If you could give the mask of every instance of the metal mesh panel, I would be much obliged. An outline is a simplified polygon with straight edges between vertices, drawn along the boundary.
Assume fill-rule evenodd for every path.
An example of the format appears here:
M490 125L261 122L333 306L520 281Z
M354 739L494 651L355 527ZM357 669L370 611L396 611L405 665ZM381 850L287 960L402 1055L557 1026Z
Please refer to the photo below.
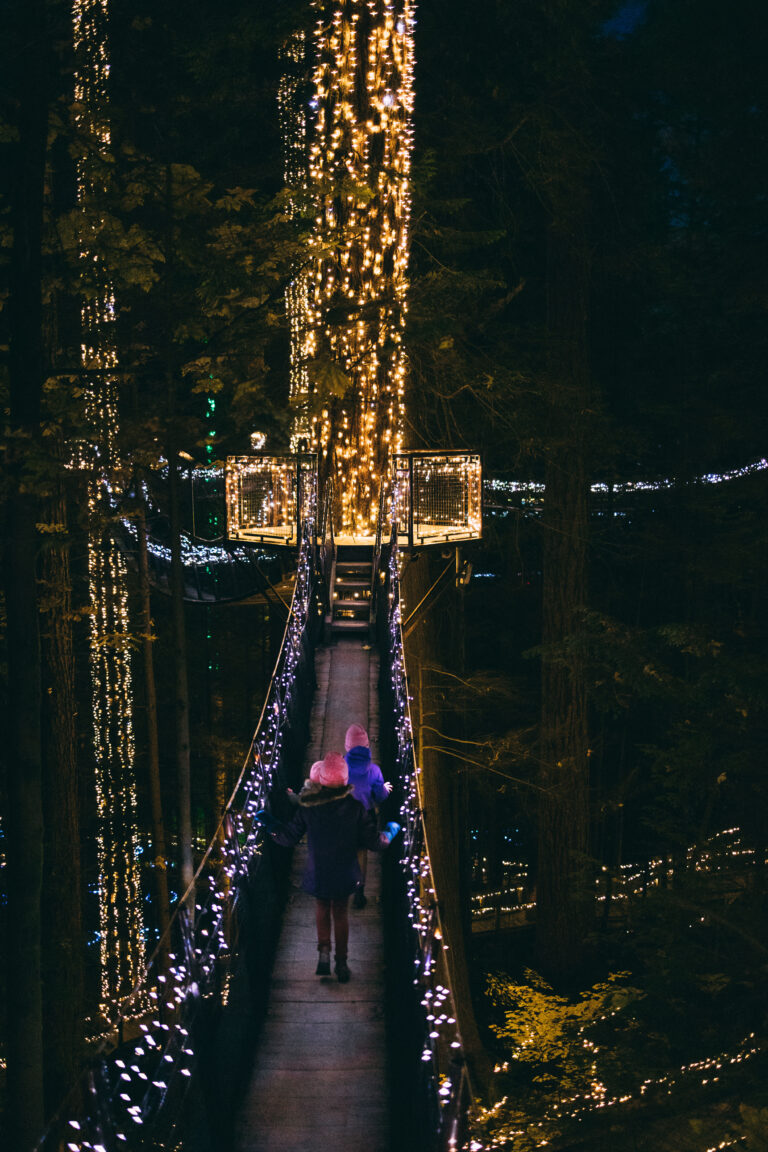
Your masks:
M404 453L397 456L395 462L395 512L400 536L414 545L478 538L481 534L482 515L481 461L478 454L454 452L441 453Z
M411 490L410 473L411 457L403 455L397 455L394 461L394 517L400 529L407 532L411 522Z
M251 456L228 458L226 471L228 536L236 539L291 544L296 542L299 520L314 516L317 502L317 482L316 461L314 456Z
M414 469L414 524L451 525L465 524L467 517L467 493L463 476L454 469L421 466Z

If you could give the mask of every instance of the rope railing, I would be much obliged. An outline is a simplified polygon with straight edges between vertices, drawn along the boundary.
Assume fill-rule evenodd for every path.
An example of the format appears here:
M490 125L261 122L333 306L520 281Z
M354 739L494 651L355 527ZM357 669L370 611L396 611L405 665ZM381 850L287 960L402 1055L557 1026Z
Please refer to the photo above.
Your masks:
M286 783L281 777L286 739L295 722L303 670L311 681L310 628L312 621L311 607L315 585L314 524L304 524L294 594L278 658L245 763L213 837L190 886L177 905L169 927L147 963L142 979L122 1004L120 1016L101 1043L101 1051L52 1122L37 1147L40 1152L112 1152L117 1149L140 1150L178 1147L191 1086L207 1058L219 1019L228 1002L244 925L248 921L248 891L264 859L263 833L252 817L265 804L270 788Z
M318 576L322 597L322 613L327 616L332 613L332 593L333 573L336 551L333 517L333 501L334 497L332 477L325 482L324 495L320 511L317 554L318 560Z
M370 611L371 627L375 630L376 616L378 609L379 576L381 561L385 517L388 512L385 487L383 483L380 489L376 529L374 542L372 570L370 590Z
M264 592L267 582L262 565L266 566L278 579L281 568L275 550L259 549L251 545L233 544L226 546L215 544L194 544L186 534L181 533L181 557L183 573L183 597L188 602L213 604L234 603ZM149 575L152 586L163 592L171 593L171 548L149 535L147 551ZM115 538L129 564L133 566L137 564L137 534L135 524L126 517L114 530Z
M470 1088L446 956L448 948L439 911L438 895L430 859L427 832L423 818L424 804L420 769L416 758L402 630L397 529L394 522L387 566L387 610L381 609L381 617L386 616L386 651L381 651L389 670L388 694L392 702L393 753L403 790L401 813L404 837L402 860L408 915L412 928L412 981L419 995L423 1039L420 1058L426 1070L429 1146L448 1151L464 1147Z

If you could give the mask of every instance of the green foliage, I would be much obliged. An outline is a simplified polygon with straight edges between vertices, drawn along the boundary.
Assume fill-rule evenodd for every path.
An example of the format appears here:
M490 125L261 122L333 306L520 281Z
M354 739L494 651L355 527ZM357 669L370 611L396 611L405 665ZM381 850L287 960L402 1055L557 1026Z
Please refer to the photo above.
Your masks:
M575 997L556 993L537 973L526 969L524 983L499 974L488 976L487 993L501 1021L490 1025L500 1044L494 1089L495 1105L477 1110L476 1119L484 1136L520 1152L539 1147L542 1139L552 1140L562 1134L567 1124L558 1114L564 1106L582 1102L585 1106L621 1091L628 1084L627 1074L634 1060L626 1041L638 1025L631 1009L643 996L641 990L628 983L629 972L616 972Z
M640 990L626 983L629 972L614 973L573 1000L557 993L533 971L525 970L526 984L516 983L503 976L493 975L488 977L488 993L495 1007L504 1011L504 1023L491 1025L493 1033L506 1045L510 1059L531 1066L534 1082L570 1095L588 1093L596 1080L602 1080L606 1074L602 1061L597 1060L600 1050L589 1037L600 1027L643 996ZM609 1061L613 1058L609 1051L603 1058Z
M751 1152L768 1152L768 1107L751 1107L743 1103L739 1109L743 1126L742 1138L747 1149Z

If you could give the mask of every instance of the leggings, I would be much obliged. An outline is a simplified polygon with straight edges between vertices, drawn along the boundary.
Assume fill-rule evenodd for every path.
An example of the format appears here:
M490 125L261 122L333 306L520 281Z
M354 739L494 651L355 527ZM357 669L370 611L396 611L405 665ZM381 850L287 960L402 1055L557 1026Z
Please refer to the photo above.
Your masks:
M348 914L348 896L332 900L328 899L316 898L316 920L318 943L318 948L325 948L330 949L331 941L331 914L333 919L337 958L346 959L347 955L349 927Z

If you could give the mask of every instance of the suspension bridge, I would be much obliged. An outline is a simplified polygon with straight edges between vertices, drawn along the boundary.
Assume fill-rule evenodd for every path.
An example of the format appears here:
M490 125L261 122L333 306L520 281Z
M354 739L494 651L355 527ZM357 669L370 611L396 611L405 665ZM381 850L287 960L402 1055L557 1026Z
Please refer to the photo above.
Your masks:
M80 1083L51 1123L38 1150L182 1149L203 1152L315 1148L330 1137L352 1150L410 1147L457 1148L465 1144L471 1087L451 984L446 938L423 818L424 802L413 739L401 622L398 543L413 529L382 513L371 541L342 544L333 537L332 499L326 499L318 516L316 490L304 509L298 495L287 516L300 512L295 582L280 652L242 771L188 892L179 900L172 921ZM372 859L368 906L352 913L349 984L316 976L311 900L297 889L304 848L290 854L267 838L254 814L268 804L278 813L287 787L299 787L312 761L343 744L344 730L352 721L365 724L395 790L388 803L404 830L385 856ZM439 505L425 512L425 488L416 502L423 514L439 518Z

